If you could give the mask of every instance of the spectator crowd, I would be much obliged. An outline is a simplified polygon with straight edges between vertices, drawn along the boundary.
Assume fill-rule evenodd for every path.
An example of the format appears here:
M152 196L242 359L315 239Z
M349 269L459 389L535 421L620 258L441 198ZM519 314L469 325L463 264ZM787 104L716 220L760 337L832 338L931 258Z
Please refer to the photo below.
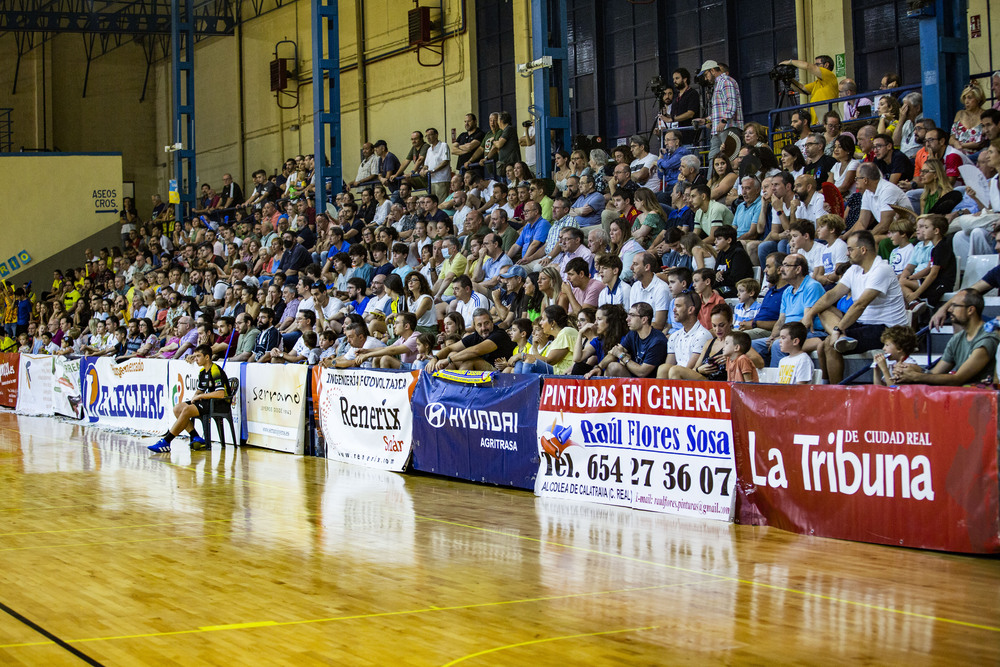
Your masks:
M812 382L815 362L830 383L843 380L845 354L875 351L875 382L967 384L991 381L997 341L983 315L983 293L1000 285L997 271L950 299L962 257L993 252L1000 213L1000 115L974 83L962 93L962 108L947 128L923 116L921 94L893 95L895 77L887 75L879 96L795 111L791 117L792 140L772 152L764 126L743 120L740 90L724 64L707 60L699 72L712 94L704 109L685 68L676 69L652 135L636 135L612 150L556 150L551 178L534 177L536 142L530 123L519 137L509 112L492 113L482 128L475 114L466 114L464 131L445 143L435 127L411 132L410 146L396 155L383 139L361 144L361 166L341 190L316 182L314 156L295 155L272 174L258 168L246 192L226 173L218 189L205 182L190 218L174 220L174 208L153 194L147 220L126 197L121 214L121 246L86 251L82 266L56 272L44 291L3 283L4 350L72 356L191 359L208 345L214 359L268 363L307 363L341 368L446 369L620 377L757 381L763 368L775 368L780 382ZM787 60L812 80L796 86L814 103L857 92L854 82L834 76L832 59L821 55L811 62ZM912 362L915 322L941 323L949 316L957 332L940 363L927 371ZM702 162L701 135L707 139L707 169ZM982 174L973 188L966 166Z

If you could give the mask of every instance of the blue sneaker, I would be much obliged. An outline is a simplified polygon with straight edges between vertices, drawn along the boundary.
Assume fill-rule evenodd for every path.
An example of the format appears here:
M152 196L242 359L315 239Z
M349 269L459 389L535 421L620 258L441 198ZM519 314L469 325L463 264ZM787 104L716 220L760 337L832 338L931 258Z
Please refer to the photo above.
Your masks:
M163 437L154 444L149 446L148 445L148 449L156 453L169 453L171 450L171 445Z
M856 349L858 345L858 341L852 337L842 336L834 343L835 350L841 354L846 354Z
M193 432L190 436L190 446L192 450L197 451L201 451L206 450L212 448L206 443L205 439Z

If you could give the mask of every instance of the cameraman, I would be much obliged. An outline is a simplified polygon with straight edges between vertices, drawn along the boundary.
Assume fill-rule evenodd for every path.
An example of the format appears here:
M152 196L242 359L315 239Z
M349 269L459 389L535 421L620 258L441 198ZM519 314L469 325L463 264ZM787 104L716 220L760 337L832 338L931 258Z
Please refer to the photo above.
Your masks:
M837 78L833 71L834 67L834 60L826 55L821 55L814 58L814 63L811 65L803 61L790 59L781 62L780 65L789 65L810 72L817 80L804 85L793 79L789 81L790 85L798 91L809 95L809 102L814 103L838 97L839 91ZM816 107L810 108L811 124L815 125L817 122Z
M661 119L669 127L690 127L694 119L700 116L701 109L699 96L697 92L691 88L691 79L690 72L684 68L677 68L672 74L673 84L677 91L669 110L661 111ZM681 130L681 139L684 144L690 144L695 138L693 129Z

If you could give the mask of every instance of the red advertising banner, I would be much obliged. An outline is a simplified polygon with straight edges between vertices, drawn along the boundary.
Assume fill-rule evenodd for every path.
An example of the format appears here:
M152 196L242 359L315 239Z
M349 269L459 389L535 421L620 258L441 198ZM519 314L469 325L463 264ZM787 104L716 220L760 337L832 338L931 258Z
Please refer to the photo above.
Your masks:
M19 355L16 353L2 353L0 356L0 406L15 408L17 403L17 399L19 376Z
M820 386L806 387L734 384L732 410L737 480L735 517L738 523L767 525L798 533L875 543L958 552L989 553L1000 552L1000 506L998 502L998 416L996 391L918 386L897 388Z

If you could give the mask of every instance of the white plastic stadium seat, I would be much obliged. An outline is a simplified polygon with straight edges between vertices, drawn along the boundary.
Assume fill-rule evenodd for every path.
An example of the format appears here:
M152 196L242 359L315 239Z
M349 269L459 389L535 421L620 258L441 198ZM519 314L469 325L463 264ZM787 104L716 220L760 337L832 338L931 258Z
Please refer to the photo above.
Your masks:
M779 369L777 368L767 367L762 369L758 369L758 376L760 383L773 384L777 384L779 377Z
M988 271L997 266L1000 259L1000 255L992 254L987 255L970 255L965 262L965 270L961 277L961 281L957 283L955 292L951 292L943 296L944 301L952 297L959 291L969 288L981 279ZM989 290L986 295L997 295L997 290Z
M988 271L997 266L1000 259L1000 255L992 254L987 255L970 255L965 265L965 271L960 286L960 290L968 288L983 278ZM986 295L996 295L997 290L992 290Z

